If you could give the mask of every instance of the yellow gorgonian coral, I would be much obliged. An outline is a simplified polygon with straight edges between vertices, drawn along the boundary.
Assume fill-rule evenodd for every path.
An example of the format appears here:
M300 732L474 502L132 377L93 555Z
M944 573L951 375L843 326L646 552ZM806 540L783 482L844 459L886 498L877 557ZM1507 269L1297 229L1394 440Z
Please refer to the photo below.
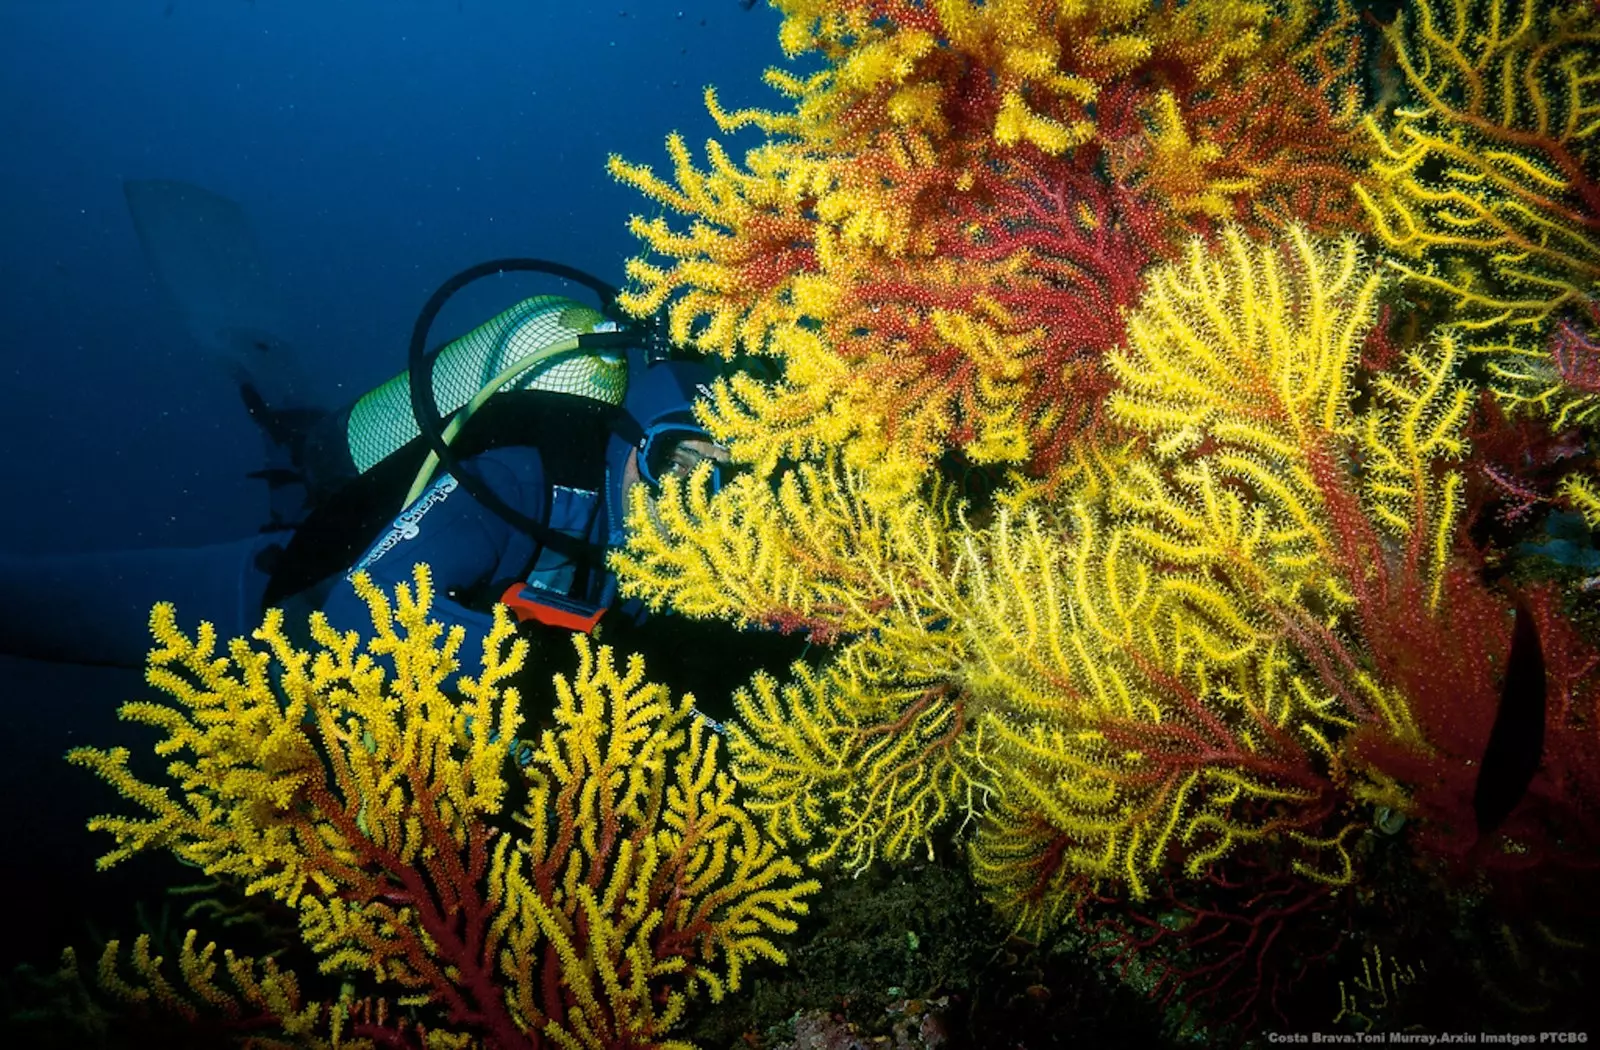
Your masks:
M806 880L736 803L734 781L717 767L718 739L693 712L692 701L647 681L640 657L619 668L608 650L577 634L578 670L555 679L554 725L512 759L512 742L523 718L519 691L510 684L527 655L504 609L498 608L477 676L457 673L462 631L429 618L432 590L426 566L418 566L413 586L400 585L392 599L359 573L353 582L372 612L371 636L335 632L319 613L311 617L312 652L296 648L284 632L282 612L272 609L253 640L234 639L221 651L208 624L192 638L178 630L171 606L155 607L149 681L172 699L125 704L120 716L164 731L157 748L181 794L133 774L126 749L76 748L68 759L93 770L148 815L98 817L90 825L116 837L102 867L155 847L298 909L303 940L324 973L397 993L397 1004L425 1011L429 1045L610 1047L683 1046L665 1038L697 990L719 999L753 959L784 960L771 935L791 931L816 883ZM230 977L245 1002L257 1008L281 991L286 1034L348 1023L352 1000L301 1003L290 979L256 987L251 968L229 962ZM235 999L211 984L204 951L183 956L188 988L202 1000ZM136 969L150 988L163 986L159 963L135 956ZM525 802L507 805L512 780L521 781ZM416 1023L396 1011L390 1028Z
M841 643L821 669L797 668L791 684L761 677L739 697L734 757L771 834L812 843L813 859L836 858L853 867L909 854L947 817L965 819L979 881L1021 926L1035 931L1061 915L1089 880L1111 881L1138 897L1170 870L1193 875L1249 842L1280 841L1304 876L1338 883L1352 877L1339 785L1346 782L1341 743L1356 728L1411 747L1421 743L1405 691L1378 676L1366 633L1370 610L1397 602L1438 607L1453 551L1468 391L1453 379L1462 351L1448 336L1406 354L1395 372L1357 383L1358 359L1376 319L1381 278L1350 238L1326 243L1295 230L1280 244L1258 244L1231 228L1215 247L1194 241L1184 262L1156 269L1111 366L1119 382L1110 411L1146 439L1141 451L1113 444L1076 458L1071 483L1007 490L976 523L958 503L939 514L942 486L881 506L852 495L865 483L837 461L805 465L762 482L749 477L712 495L702 478L664 492L655 520L639 508L621 581L669 604L701 595L700 612L786 623L773 609L805 610L786 622L836 636ZM751 584L781 577L788 590Z
M1590 528L1600 528L1600 483L1595 478L1571 473L1563 479L1561 494L1564 499L1581 514Z
M771 481L746 473L714 495L709 490L709 466L687 480L667 478L658 497L637 488L631 495L626 546L609 557L624 595L644 599L651 607L699 618L714 618L787 630L804 629L821 639L880 629L885 610L897 604L930 608L946 570L941 541L956 525L955 494L949 486L934 486L931 501L909 493L896 500L874 499L871 474L845 469L835 459L800 464Z
M793 101L784 112L725 111L708 91L707 104L725 132L753 125L767 136L739 162L714 141L698 166L680 137L668 139L672 177L612 157L611 173L685 220L635 218L630 226L651 254L630 261L625 308L641 315L665 309L672 338L704 352L778 357L784 372L767 383L746 379L720 387L706 418L737 458L769 466L779 458L839 451L854 470L886 461L914 482L949 448L978 464L1015 464L1040 477L1065 458L1072 438L1093 424L1108 384L1098 360L1121 336L1121 312L1137 298L1142 273L1193 232L1225 218L1275 230L1291 215L1330 225L1357 214L1349 186L1369 145L1357 135L1355 78L1360 38L1344 6L1325 18L1307 1L1078 4L939 2L827 3L781 3L785 50L820 54L825 68L806 76L773 71L767 81Z
M1375 185L1356 187L1380 238L1403 257L1392 263L1418 291L1437 297L1469 337L1468 348L1488 356L1495 391L1511 405L1530 405L1554 416L1563 412L1574 394L1544 345L1552 323L1562 312L1583 305L1600 290L1600 77L1600 14L1589 2L1547 3L1542 0L1415 0L1388 30L1410 96L1389 118L1369 117L1366 125L1383 152L1374 162Z
M1377 273L1363 264L1351 237L1330 251L1314 245L1302 231L1292 231L1290 262L1280 261L1276 248L1254 246L1234 229L1215 253L1195 242L1184 265L1161 269L1129 325L1130 351L1112 356L1112 365L1123 384L1110 403L1117 418L1152 435L1158 458L1183 462L1176 471L1147 464L1128 471L1119 497L1161 524L1145 538L1164 557L1181 565L1210 560L1227 549L1226 559L1257 578L1250 588L1282 600L1346 608L1355 600L1350 581L1366 578L1363 566L1378 555L1351 525L1350 499L1366 497L1372 518L1424 548L1435 590L1453 535L1461 477L1438 466L1460 455L1472 393L1453 377L1461 360L1457 340L1445 334L1436 352L1412 351L1399 374L1378 377L1379 402L1362 418L1353 413L1350 378L1376 316ZM1346 488L1343 460L1357 448L1365 461L1360 487ZM1179 537L1208 535L1225 545L1219 549ZM1184 455L1204 445L1203 455Z
M211 1021L223 1029L241 1025L248 1016L254 1029L275 1024L280 1038L257 1035L251 1038L263 1050L373 1050L378 1044L372 1039L353 1034L358 1025L368 1032L403 1027L402 1014L387 999L356 999L352 985L345 985L338 1000L330 1004L304 997L298 976L270 958L259 960L224 949L220 954L215 942L200 944L198 931L190 929L177 952L175 975L168 969L166 957L154 953L150 934L140 934L125 955L119 939L108 940L94 969L97 986L127 1007L152 1006L201 1030ZM430 1050L468 1050L474 1045L469 1037L445 1032L429 1032ZM76 954L70 947L63 952L61 977L77 986L84 982Z

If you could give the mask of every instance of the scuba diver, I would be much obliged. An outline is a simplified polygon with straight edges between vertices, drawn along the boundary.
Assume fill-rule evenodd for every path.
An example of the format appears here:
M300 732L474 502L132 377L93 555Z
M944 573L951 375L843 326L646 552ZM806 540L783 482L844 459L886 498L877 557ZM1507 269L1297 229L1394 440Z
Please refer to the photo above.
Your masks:
M354 572L363 571L386 592L411 579L413 565L424 561L431 567L435 592L433 612L447 624L465 627L464 658L475 659L492 625L491 605L505 603L520 621L590 633L608 610L637 624L646 612L637 600L617 604L617 581L605 565L605 553L625 540L624 519L632 490L641 484L651 494L667 474L685 476L705 461L712 463L712 486L718 486L730 456L694 419L691 404L713 375L708 367L694 362L650 359L642 350L627 353L627 388L617 413L584 421L548 399L530 398L524 412L536 413L543 430L556 420L573 427L558 439L516 441L462 459L457 470L440 474L367 548L347 572L336 577L321 607L336 629L366 628L370 613L349 582ZM475 476L494 496L466 491L462 479ZM501 500L520 515L504 514L494 505Z
M246 379L241 384L247 407L293 462L262 473L276 494L297 488L308 510L258 536L208 547L1 559L0 652L37 659L141 668L150 645L147 613L156 601L173 601L181 622L211 621L220 637L249 636L267 606L285 607L291 623L319 607L338 630L369 628L369 613L349 581L360 570L386 590L410 578L416 562L432 566L435 616L467 631L461 660L472 667L492 625L492 605L504 602L521 622L590 632L610 607L614 617L638 623L646 614L639 602L617 603L617 583L605 564L605 552L623 540L630 491L709 462L717 486L729 456L694 419L692 403L714 374L704 363L671 359L657 330L608 317L615 290L578 270L539 260L496 260L460 273L435 292L413 328L408 369L338 413L276 412ZM433 320L452 294L478 278L516 270L541 272L584 283L602 297L603 309L549 294L526 299L432 352L425 351Z

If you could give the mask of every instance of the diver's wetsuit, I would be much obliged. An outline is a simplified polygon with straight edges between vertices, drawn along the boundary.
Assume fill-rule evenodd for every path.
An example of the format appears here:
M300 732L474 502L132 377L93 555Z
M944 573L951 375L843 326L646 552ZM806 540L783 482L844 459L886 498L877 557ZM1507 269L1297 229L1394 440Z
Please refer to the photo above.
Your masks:
M142 550L32 558L0 557L0 653L64 662L142 667L149 648L148 613L155 601L172 601L185 628L202 619L213 622L221 639L247 635L260 623L262 598L270 576L262 553L275 542L270 535L202 548ZM505 522L444 474L377 539L352 569L363 568L385 591L410 578L416 562L430 563L435 593L433 613L447 625L461 623L469 636L460 652L464 665L474 665L493 619L487 611L495 586L520 579L604 607L616 601L616 579L601 565L579 566ZM614 432L607 441L602 488L592 493L548 484L541 451L524 445L499 448L466 459L504 500L528 517L603 549L624 539L622 480L634 439ZM630 352L630 383L622 409L640 434L661 422L691 420L690 403L712 374L705 366L682 361L646 365L642 353ZM335 582L322 605L335 628L369 631L371 618L345 576ZM633 620L645 615L638 602L625 602L614 610ZM454 598L476 598L473 609Z

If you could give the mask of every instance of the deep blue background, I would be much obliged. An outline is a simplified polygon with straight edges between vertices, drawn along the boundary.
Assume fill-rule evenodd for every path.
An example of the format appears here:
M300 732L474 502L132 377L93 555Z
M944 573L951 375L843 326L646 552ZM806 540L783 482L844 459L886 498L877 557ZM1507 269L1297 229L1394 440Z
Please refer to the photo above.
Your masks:
M714 83L725 105L777 104L759 73L778 60L775 12L729 0L612 0L606 4L519 0L0 0L0 427L7 498L0 510L0 550L23 553L207 543L255 532L263 517L264 491L242 476L259 465L259 440L226 376L194 348L143 258L121 194L124 178L194 181L245 206L286 308L289 338L338 400L348 400L403 368L405 343L416 310L440 281L468 264L502 255L552 256L617 282L635 245L623 226L629 213L654 208L604 172L607 153L660 164L666 132L678 128L696 148L714 131L699 94ZM116 808L110 792L59 759L72 744L108 742L115 704L143 691L136 675L0 659L1 878L37 904L9 921L2 964L27 956L46 962L66 939L82 942L81 914L125 883L89 873L89 858L106 845L81 830L82 814ZM514 296L481 303L486 312L507 306Z

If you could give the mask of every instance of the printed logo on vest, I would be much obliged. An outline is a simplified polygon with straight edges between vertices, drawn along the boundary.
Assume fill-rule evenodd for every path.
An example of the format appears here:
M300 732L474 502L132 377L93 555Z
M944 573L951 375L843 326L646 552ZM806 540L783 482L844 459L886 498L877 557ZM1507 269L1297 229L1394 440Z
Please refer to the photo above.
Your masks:
M444 501L457 487L458 483L453 476L446 474L421 497L395 519L389 532L378 541L347 575L347 579L359 572L365 571L402 542L413 539L420 533L420 521L433 507Z

